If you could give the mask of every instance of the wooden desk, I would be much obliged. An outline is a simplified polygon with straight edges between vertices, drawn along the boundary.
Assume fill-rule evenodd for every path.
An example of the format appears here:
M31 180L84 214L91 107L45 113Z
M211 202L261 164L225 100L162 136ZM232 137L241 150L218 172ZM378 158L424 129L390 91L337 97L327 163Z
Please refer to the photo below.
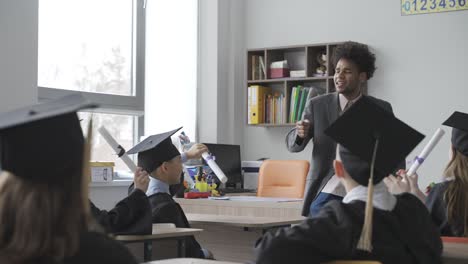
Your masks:
M301 216L291 217L263 217L241 216L216 215L204 214L194 214L190 213L186 215L191 225L206 224L206 225L213 224L224 226L250 228L266 229L274 227L287 226L300 223L306 218Z
M185 213L225 215L236 216L246 216L269 217L294 217L301 216L302 207L303 201L285 202L259 201L248 201L250 202L243 201L221 200L197 199L189 199L177 198L175 199L181 206Z
M179 258L175 259L170 259L157 261L147 262L143 264L240 264L237 262L227 262L223 261L207 260L202 259L184 258Z
M468 263L468 244L460 243L452 243L444 242L443 259L443 263L452 264L464 264Z
M187 216L192 227L204 229L204 232L197 235L197 241L205 248L209 249L214 255L216 259L224 261L245 262L253 260L254 256L253 248L257 239L261 237L266 229L298 223L303 219L301 215L303 201L298 201L280 202L261 198L250 197L249 201L240 201L236 197L231 200L189 199L179 198L175 200L180 204Z
M186 215L192 227L201 228L205 231L196 237L202 247L209 249L217 260L228 261L234 261L245 262L254 260L254 246L256 241L263 235L266 230L273 228L287 226L299 223L305 218L301 216L287 217L266 217L244 216L213 215L209 214L196 214L190 213Z
M185 257L185 239L190 236L197 234L203 231L202 229L188 228L169 228L161 229L153 227L153 233L150 235L120 235L115 237L115 239L124 243L134 243L143 242L143 256L144 261L148 261L152 259L152 242L158 240L162 240L173 239L177 240L178 244L178 257Z

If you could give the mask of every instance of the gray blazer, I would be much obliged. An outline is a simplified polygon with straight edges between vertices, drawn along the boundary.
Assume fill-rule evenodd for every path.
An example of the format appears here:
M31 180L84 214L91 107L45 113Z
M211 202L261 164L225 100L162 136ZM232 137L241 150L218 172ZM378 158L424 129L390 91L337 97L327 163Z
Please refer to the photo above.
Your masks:
M313 143L313 148L311 162L311 167L307 176L306 191L302 213L305 217L309 215L309 209L311 204L326 184L334 174L333 161L336 156L336 142L328 136L324 134L324 130L337 119L341 111L339 104L338 93L333 93L311 98L307 103L303 115L303 119L308 119L311 123L310 129L307 138L301 139L297 137L295 128L290 131L286 137L286 143L287 147L290 152L300 152L305 148L311 139ZM392 113L392 107L388 102L370 96L366 96L380 106Z

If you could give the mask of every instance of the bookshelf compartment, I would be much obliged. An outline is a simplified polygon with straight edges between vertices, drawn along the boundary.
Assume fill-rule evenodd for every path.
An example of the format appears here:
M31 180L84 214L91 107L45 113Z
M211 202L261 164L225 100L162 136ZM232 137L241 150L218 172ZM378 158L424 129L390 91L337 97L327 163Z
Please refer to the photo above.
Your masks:
M307 65L309 66L307 70L307 76L310 77L324 77L328 76L328 73L330 68L328 62L327 47L325 46L309 46L311 47L307 47ZM323 71L322 75L319 71L318 73L317 70Z
M253 50L248 53L247 60L247 79L250 80L262 80L266 79L266 69L265 67L265 71L262 70L262 65L261 60L263 60L263 62L266 68L265 60L266 57L265 50Z
M249 126L270 127L275 127L294 126L296 121L300 116L307 102L308 97L336 92L333 80L334 70L332 66L331 60L334 48L341 43L323 43L321 44L315 44L253 49L247 51L247 78L246 82L248 91L247 94L247 123ZM274 117L267 119L268 113L264 112L263 118L257 120L253 124L251 118L252 103L250 95L252 93L249 87L258 86L269 87L270 99L280 97L283 99L276 99L275 111L280 110L282 118ZM299 73L299 76L290 76L279 78L270 78L271 62L286 60L290 71L304 71ZM263 67L252 58L258 58L262 57L265 69L263 76L259 76L254 70ZM303 94L307 98L298 98L296 96L303 97L302 93L294 96L293 91L295 86L300 89L314 87ZM269 106L267 105L268 97L267 95L258 107L263 107L263 110L271 110L271 101ZM326 73L322 75L316 75L316 69L321 65L325 66ZM294 107L292 100L294 97L297 101L298 107ZM283 102L283 106L278 106L278 100ZM319 55L322 61L316 60ZM291 117L294 110L294 118Z

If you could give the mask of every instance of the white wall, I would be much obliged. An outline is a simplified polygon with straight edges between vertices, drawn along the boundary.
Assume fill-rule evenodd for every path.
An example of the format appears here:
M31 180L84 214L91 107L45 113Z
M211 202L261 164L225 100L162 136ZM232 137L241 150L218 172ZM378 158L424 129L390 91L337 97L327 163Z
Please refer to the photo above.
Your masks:
M199 18L199 65L198 98L197 102L198 112L198 142L242 144L242 132L243 112L239 112L239 105L243 103L243 94L238 92L244 87L243 70L237 70L243 68L244 61L245 41L244 21L245 5L244 1L218 0L199 0L200 13Z
M38 28L38 0L0 0L0 106L0 112L11 110L23 106L32 104L37 102ZM90 197L95 203L99 207L103 209L109 209L113 207L117 201L123 198L127 195L127 189L130 183L121 183L122 186L115 185L103 187L95 186L90 187Z
M426 135L425 139L409 158L417 154L444 120L455 110L468 112L468 28L468 11L463 11L424 15L400 16L399 1L377 0L350 1L346 0L325 1L309 0L247 0L245 4L245 37L246 49L276 46L353 40L370 45L377 57L377 70L374 77L369 83L369 94L391 102L395 113L398 117ZM280 159L310 159L311 145L302 153L296 154L288 153L285 147L284 138L288 128L264 128L248 127L243 123L243 159L254 159L265 157ZM431 181L438 180L448 159L449 142L451 129L445 128L448 133L434 151L420 171L420 184L423 188ZM245 113L245 102L237 105L237 111ZM237 56L245 56L245 50ZM242 91L245 99L245 84ZM236 71L244 71L243 67Z
M38 0L1 0L0 3L0 99L0 112L7 111L19 107L37 102L37 57L38 29L37 25L38 21Z

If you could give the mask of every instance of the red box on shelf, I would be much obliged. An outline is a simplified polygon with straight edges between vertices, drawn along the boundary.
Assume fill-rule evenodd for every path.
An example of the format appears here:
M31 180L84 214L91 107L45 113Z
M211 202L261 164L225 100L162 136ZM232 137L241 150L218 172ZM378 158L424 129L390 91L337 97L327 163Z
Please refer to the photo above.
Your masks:
M269 78L282 78L289 77L290 75L289 69L287 68L273 68L269 69Z

